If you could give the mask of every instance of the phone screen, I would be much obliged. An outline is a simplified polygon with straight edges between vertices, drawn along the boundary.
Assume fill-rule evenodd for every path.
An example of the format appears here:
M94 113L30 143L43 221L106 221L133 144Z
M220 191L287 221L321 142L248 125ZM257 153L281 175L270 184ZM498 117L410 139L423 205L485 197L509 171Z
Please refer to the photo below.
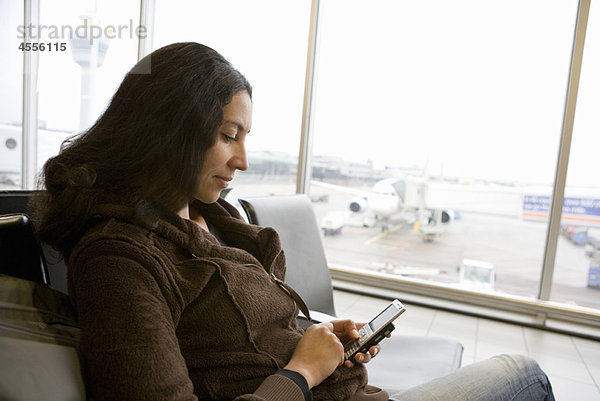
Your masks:
M384 325L392 318L393 318L396 312L396 308L392 306L388 306L388 307L372 320L369 324L370 328L374 332L381 328Z

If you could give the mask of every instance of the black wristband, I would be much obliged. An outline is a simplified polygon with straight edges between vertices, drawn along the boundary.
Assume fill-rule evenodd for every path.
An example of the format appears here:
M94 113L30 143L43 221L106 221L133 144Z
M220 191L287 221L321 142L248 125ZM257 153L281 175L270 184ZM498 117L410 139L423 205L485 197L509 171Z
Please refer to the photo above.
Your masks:
M301 390L304 396L305 401L312 401L313 399L312 393L308 387L308 383L305 377L299 373L291 370L285 369L280 369L274 374L278 374L286 377L292 380Z

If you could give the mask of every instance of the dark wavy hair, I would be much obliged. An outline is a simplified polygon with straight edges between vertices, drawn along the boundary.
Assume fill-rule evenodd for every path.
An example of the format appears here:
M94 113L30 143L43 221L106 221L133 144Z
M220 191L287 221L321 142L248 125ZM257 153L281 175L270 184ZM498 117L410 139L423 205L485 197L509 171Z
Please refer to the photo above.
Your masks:
M195 194L206 151L215 143L223 116L223 109L237 92L246 91L252 96L252 88L246 79L226 59L213 49L197 43L176 43L158 49L137 63L125 77L106 109L93 126L83 133L65 142L59 154L46 162L40 177L40 185L44 190L31 203L41 239L68 256L89 225L96 205L108 202L135 206L153 204L172 211L179 211Z

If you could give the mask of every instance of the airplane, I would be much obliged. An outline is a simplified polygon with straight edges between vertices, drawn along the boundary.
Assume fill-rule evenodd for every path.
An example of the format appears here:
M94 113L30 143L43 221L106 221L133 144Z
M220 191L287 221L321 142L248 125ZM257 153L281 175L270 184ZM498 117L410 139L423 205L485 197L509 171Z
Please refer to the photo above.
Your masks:
M347 220L359 221L364 227L372 227L380 222L382 231L389 230L391 221L397 219L414 225L415 229L421 233L425 241L431 241L437 236L443 233L443 224L447 223L454 219L454 212L450 210L433 209L426 206L426 201L428 181L423 177L407 176L402 178L386 178L375 183L371 191L366 191L323 182L315 180L311 181L311 185L355 195L349 204L350 215ZM333 212L323 219L322 226L325 235L340 232L342 223L339 212Z

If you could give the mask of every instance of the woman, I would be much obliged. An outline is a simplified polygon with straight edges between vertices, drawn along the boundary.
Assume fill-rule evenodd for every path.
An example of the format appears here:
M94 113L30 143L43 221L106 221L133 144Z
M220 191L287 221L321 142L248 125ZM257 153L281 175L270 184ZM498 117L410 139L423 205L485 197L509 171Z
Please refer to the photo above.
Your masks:
M161 48L139 62L125 78L103 115L87 132L66 144L59 154L45 164L42 177L46 192L36 200L40 237L61 251L67 260L69 293L76 309L81 329L81 347L88 371L88 386L94 400L185 400L210 399L263 400L388 400L387 392L368 386L365 366L343 360L343 342L356 337L358 325L348 320L314 325L304 333L295 322L302 301L284 281L286 263L275 230L244 224L235 208L218 197L237 171L248 169L244 141L251 128L252 90L246 79L213 49L194 43L178 43ZM356 360L365 363L380 350L377 345ZM538 366L526 360L528 368Z

